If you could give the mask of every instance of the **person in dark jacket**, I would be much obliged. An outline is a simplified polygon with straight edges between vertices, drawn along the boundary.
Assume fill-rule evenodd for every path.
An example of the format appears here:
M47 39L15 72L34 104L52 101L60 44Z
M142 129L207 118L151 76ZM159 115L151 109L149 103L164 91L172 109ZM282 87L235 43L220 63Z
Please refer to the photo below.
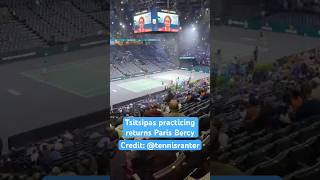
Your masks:
M317 99L315 99L311 98L310 94L312 94L312 89L310 89L306 86L302 88L302 91L298 91L296 90L291 93L290 96L288 103L291 108L295 114L294 119L294 121L299 121L313 116L320 115L320 101Z

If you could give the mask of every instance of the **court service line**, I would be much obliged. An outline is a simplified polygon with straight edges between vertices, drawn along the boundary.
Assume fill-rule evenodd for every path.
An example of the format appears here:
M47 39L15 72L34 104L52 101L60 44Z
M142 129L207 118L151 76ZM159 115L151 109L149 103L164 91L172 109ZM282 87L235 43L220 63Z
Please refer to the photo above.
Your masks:
M24 76L34 80L42 83L55 88L59 89L72 94L75 95L79 96L83 98L88 98L88 97L81 94L73 90L67 89L66 89L63 87L59 85L51 83L36 77L27 73L23 72L20 74L24 75Z
M239 38L242 40L251 41L259 41L255 38L243 37Z
M12 89L8 89L8 91L7 89L8 93L13 95L14 96L19 96L24 95L22 93L16 90Z

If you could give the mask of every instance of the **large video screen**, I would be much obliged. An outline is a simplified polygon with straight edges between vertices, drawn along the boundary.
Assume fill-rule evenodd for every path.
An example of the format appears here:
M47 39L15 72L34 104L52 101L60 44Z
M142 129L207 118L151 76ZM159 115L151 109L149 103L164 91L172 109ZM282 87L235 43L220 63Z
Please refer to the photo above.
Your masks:
M140 33L151 32L152 30L151 16L151 12L147 12L149 13L146 13L134 16L134 33Z
M157 12L158 19L158 23L157 27L158 27L157 31L162 32L178 32L179 30L180 23L179 22L179 16L177 14L173 14L162 12Z

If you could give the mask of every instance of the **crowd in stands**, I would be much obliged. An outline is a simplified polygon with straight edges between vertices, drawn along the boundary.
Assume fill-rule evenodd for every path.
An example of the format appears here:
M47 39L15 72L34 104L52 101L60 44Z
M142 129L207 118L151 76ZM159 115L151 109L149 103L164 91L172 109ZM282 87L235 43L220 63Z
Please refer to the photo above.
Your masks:
M285 12L281 12L279 13L278 13L268 16L264 19L265 23L269 23L288 24L294 26L301 26L316 27L316 28L320 27L320 23L319 16L318 14L300 13Z
M156 106L164 112L169 112L168 108L168 104L171 99L176 99L179 101L180 107L184 104L192 103L202 101L200 100L208 99L210 91L209 90L209 86L208 79L204 79L188 84L181 85L177 90L175 86L170 88L166 91L155 95L150 95L143 99L127 105L121 106L115 106L112 114L116 117L122 116L125 111L125 115L136 115L139 117L143 115L145 110L149 107ZM188 113L191 114L193 113Z
M0 35L1 33L0 42L0 54L5 53L9 51L15 51L24 49L28 48L43 47L47 46L41 41L39 41L39 38L35 35L30 32L27 27L20 23L15 20L13 15L10 14L8 9L6 8L2 8L1 11L3 10L2 14L0 17Z
M57 1L47 0L25 0L21 1L17 0L11 1L7 0L2 2L2 4L0 19L0 31L1 35L0 44L0 53L4 53L28 50L35 48L42 48L71 42L83 39L95 37L105 36L109 28L108 13L109 5L107 2L99 0L82 1L72 0L61 0Z
M35 142L26 147L10 148L9 152L2 155L0 159L0 179L21 179L36 180L41 178L46 175L101 175L110 174L110 160L114 157L115 153L125 153L116 151L117 141L122 138L121 128L122 121L121 117L130 115L141 116L195 116L200 117L200 125L201 139L205 146L209 147L210 128L209 113L210 105L209 94L209 79L203 79L192 83L186 84L182 88L168 90L159 94L152 95L127 105L123 105L112 110L111 117L110 126L103 123L81 129L77 129L37 142ZM192 172L192 176L197 177L204 176L209 170L201 165L207 162L209 152L206 147L200 152L126 152L126 164L123 165L123 170L127 177L138 176L145 178L148 177L167 177L175 178L186 177ZM170 171L164 170L169 168Z
M302 179L314 179L320 175L318 171L319 165L319 149L320 145L319 134L320 102L319 95L320 75L319 77L320 60L315 51L310 51L283 58L276 62L270 67L260 69L256 66L254 71L250 71L244 75L236 72L230 75L229 82L216 88L213 96L214 122L212 126L213 151L211 151L211 158L216 163L225 163L217 167L229 169L231 165L233 170L227 172L232 174L271 175L278 175L284 177L289 180Z
M185 22L186 25L184 26L182 31L181 31L179 47L179 56L182 57L195 57L196 60L199 66L210 66L210 52L211 48L209 40L210 28L210 24L208 20L204 15L197 16L195 16L193 21L189 21L189 19L183 21L188 21L190 22ZM192 28L191 30L190 32L190 28Z
M248 21L252 20L253 23L261 23L265 26L271 26L279 28L283 28L284 27L289 29L292 28L297 29L302 28L313 29L317 30L320 25L319 15L320 11L320 5L319 1L315 0L275 0L255 1L247 0L243 1L234 1L226 11L226 19L233 19L243 21ZM244 8L247 11L243 11Z
M205 176L209 171L208 167L210 131L210 120L209 116L210 102L210 92L209 79L202 79L193 83L182 85L185 86L178 89L173 88L159 94L151 95L139 101L117 107L112 110L111 117L111 126L117 131L119 139L123 139L121 129L122 131L122 119L124 116L149 117L157 117L168 116L175 117L186 116L199 117L200 136L204 146L203 150L199 152L176 152L150 151L146 152L140 151L118 152L123 153L126 158L126 163L123 165L128 178L138 177L142 179L182 179L190 176L194 178L199 178Z
M175 69L179 67L179 57L185 57L187 56L195 58L196 62L195 66L210 66L210 45L203 39L196 43L197 45L193 44L185 47L187 48L180 47L180 45L176 43L176 38L180 35L174 36L175 35L166 37L167 36L159 34L151 36L145 35L144 39L146 40L150 37L152 39L162 39L158 42L152 42L141 45L112 45L110 48L110 69L111 79L115 79L133 77L139 75L147 74ZM206 26L204 30L199 27L199 33L203 32L208 34L209 28ZM180 44L184 44L181 41Z
M178 66L174 62L172 58L167 54L166 49L158 48L158 45L140 45L138 46L132 45L130 46L111 46L111 53L110 57L111 65L110 63L111 71L111 78L131 77L135 75L139 75L163 71L170 69L174 69Z
M320 11L320 2L316 0L273 0L271 1L265 1L267 9L270 10L277 11L281 10L290 11L299 11L315 13L319 13Z
M181 54L181 57L194 57L197 61L199 65L206 66L210 66L210 45L207 44L203 46L205 47L199 46L195 47L197 48L184 49Z
M64 133L39 142L35 142L26 147L11 148L9 152L2 155L0 159L0 179L17 179L40 180L43 176L50 175L56 176L59 175L69 176L78 175L104 175L110 173L110 165L109 163L115 149L116 137L111 129L106 127L106 123L102 123L81 129L75 129L72 131L67 131Z
M265 1L265 9L263 15L266 16L263 20L266 23L287 24L293 26L297 26L314 27L318 28L320 25L319 17L320 7L320 2L313 0L274 0L270 1Z

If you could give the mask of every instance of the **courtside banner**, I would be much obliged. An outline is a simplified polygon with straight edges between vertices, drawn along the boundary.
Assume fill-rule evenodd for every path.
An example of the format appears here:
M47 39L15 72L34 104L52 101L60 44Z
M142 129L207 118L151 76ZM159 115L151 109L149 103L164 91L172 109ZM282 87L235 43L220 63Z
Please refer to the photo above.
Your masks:
M42 179L45 180L110 180L109 176L46 176Z
M280 177L276 176L211 176L211 180L283 180Z
M199 121L197 117L124 117L123 120L123 130L122 130L124 138L195 138L199 137Z

